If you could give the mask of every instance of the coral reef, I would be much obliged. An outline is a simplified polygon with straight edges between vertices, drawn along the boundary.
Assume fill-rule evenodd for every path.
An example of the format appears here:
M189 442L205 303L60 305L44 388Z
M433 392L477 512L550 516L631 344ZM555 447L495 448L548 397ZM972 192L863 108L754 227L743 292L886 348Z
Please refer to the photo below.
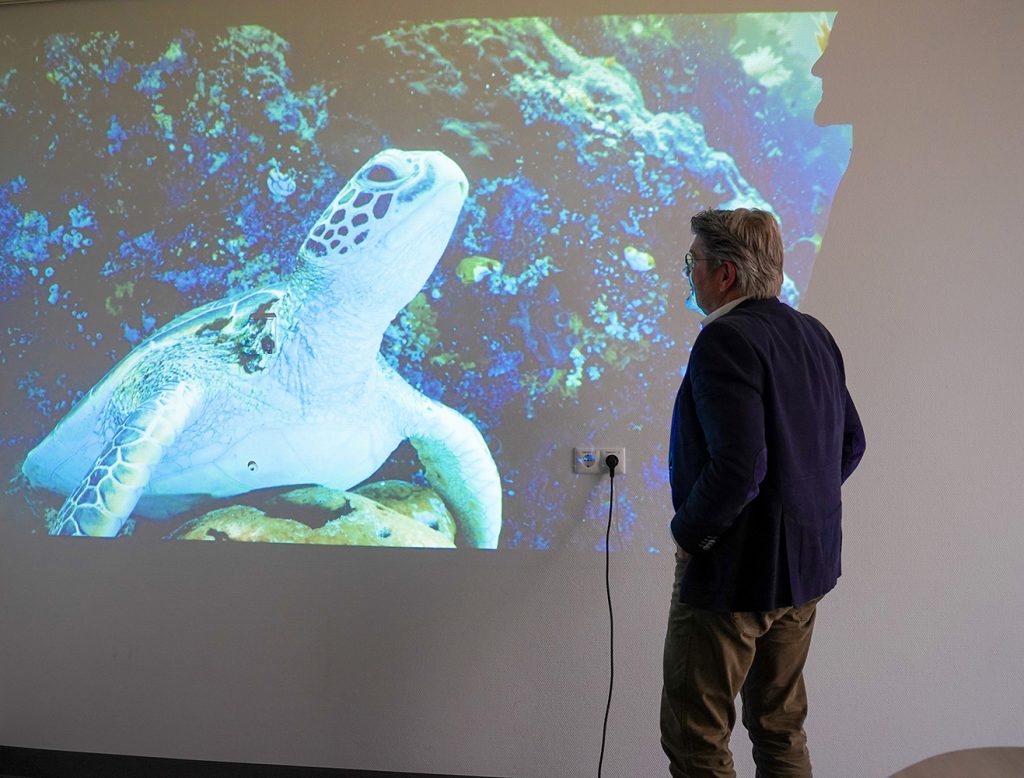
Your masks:
M381 347L384 358L418 389L469 416L488 440L506 488L504 546L544 547L565 542L600 547L600 533L568 535L560 507L573 483L557 462L568 441L580 442L579 419L591 420L590 437L662 428L699 319L682 308L688 291L679 260L689 240L686 215L702 207L761 206L779 214L787 247L786 302L797 304L806 285L851 144L848 128L813 125L818 85L810 73L826 18L820 14L719 14L555 19L478 19L386 25L367 35L354 28L328 54L300 46L301 35L255 27L158 31L146 44L117 32L62 34L12 42L10 65L0 67L0 133L11 146L0 161L0 301L4 305L0 382L3 398L0 462L8 471L114 363L158 327L199 304L275 282L294 267L296 246L338 187L371 154L386 146L441 149L458 162L470 180L470 195L445 256L419 296L391 322ZM621 511L621 543L654 550L666 542L660 518L667 502L664 450L631 455L643 485ZM423 471L407 446L375 477L423 484ZM4 496L7 514L25 514L23 496Z
M391 481L350 492L333 490L322 487L311 487L289 491L270 500L262 508L251 505L234 505L214 510L186 522L168 535L171 539L192 540L298 543L330 545L392 546L451 548L455 546L454 523L442 500L432 491L408 484Z

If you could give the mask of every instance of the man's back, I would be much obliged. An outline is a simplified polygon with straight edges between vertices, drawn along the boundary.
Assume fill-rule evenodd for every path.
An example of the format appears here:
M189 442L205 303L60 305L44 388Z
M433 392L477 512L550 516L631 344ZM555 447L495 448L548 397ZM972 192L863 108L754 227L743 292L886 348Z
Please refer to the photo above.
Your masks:
M841 520L840 486L855 466L863 449L859 420L847 393L841 355L827 330L816 320L773 299L751 299L709 324L697 339L676 404L672 441L672 485L676 517L673 528L682 545L708 550L695 556L682 583L682 600L706 609L735 611L764 610L806 602L831 590L840 574Z

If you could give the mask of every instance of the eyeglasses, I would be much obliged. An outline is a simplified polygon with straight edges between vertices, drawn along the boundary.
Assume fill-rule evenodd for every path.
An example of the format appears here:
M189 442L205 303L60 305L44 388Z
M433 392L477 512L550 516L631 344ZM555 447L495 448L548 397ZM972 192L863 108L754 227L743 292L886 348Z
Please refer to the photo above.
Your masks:
M690 277L694 269L696 261L712 261L708 258L695 257L692 252L688 251L684 256L684 275L688 278Z

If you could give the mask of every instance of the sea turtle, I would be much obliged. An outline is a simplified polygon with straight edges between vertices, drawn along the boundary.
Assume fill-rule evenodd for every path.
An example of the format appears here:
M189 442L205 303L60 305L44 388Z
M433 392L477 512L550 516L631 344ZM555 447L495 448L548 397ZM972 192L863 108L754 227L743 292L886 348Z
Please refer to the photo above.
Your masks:
M394 317L421 289L447 246L469 187L460 167L441 152L387 150L375 155L348 182L316 222L300 248L296 270L281 283L197 308L169 322L122 359L27 456L22 469L31 483L69 496L52 527L54 534L116 536L131 513L164 519L211 497L222 498L268 487L309 483L347 490L372 475L405 438L416 448L430 484L452 508L462 544L494 548L501 525L501 485L495 464L481 433L465 416L413 389L379 354L383 332Z

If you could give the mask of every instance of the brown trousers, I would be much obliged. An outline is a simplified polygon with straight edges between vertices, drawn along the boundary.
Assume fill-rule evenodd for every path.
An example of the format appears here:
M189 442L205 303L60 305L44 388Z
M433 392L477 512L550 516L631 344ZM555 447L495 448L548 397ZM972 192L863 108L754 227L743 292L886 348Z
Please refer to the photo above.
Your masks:
M751 739L757 778L808 778L812 773L803 724L807 713L807 698L802 674L811 641L817 601L760 613L750 612L720 613L697 609L678 600L679 586L687 561L678 558L664 651L664 681L661 709L662 746L670 760L670 775L674 778L736 778L729 740L736 720L735 699L738 693L743 701L743 722Z

